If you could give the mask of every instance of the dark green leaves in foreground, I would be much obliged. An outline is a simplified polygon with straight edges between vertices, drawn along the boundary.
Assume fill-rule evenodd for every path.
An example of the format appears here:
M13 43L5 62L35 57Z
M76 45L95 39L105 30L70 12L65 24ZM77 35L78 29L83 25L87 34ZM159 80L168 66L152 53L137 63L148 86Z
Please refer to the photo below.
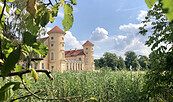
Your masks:
M29 46L30 46L34 45L32 44L36 42L36 36L32 34L29 32L24 32L23 35L23 43Z
M4 64L1 69L1 74L2 76L6 76L10 73L12 69L14 69L15 64L17 63L20 57L21 51L21 47L20 45L17 49L13 50L14 51L10 53L10 54L4 63Z
M62 21L63 23L62 24L65 31L69 30L72 26L73 24L73 7L69 4L64 4L64 20Z
M12 92L20 88L20 82L10 82L6 84L0 89L0 102L3 102L7 100L11 97L13 96L14 92Z
M172 0L145 0L146 3L149 8L152 8L153 6L157 1L162 4L162 8L164 14L165 12L167 19L171 22L173 19L173 4Z

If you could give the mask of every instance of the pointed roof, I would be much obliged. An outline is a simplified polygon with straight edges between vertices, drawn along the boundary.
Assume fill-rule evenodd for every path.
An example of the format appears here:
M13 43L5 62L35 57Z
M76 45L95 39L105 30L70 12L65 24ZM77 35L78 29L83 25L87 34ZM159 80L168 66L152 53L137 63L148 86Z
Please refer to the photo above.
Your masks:
M59 32L66 33L64 31L57 26L55 26L55 27L46 33L50 34L52 32Z
M81 46L94 46L94 44L93 44L88 40Z
M83 51L83 49L78 49L80 50L75 50L65 51L65 57L69 57L81 55L85 55Z

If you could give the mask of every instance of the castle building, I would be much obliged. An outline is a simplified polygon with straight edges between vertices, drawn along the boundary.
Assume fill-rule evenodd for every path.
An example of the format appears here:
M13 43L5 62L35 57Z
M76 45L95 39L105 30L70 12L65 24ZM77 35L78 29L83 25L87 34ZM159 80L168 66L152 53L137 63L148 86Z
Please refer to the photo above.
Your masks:
M36 40L42 42L48 47L49 51L45 58L39 62L37 63L32 63L31 66L36 69L48 69L52 71L57 71L61 72L69 70L78 71L84 70L86 71L90 71L94 70L94 60L93 51L94 43L93 45L90 41L86 41L82 46L83 46L83 49L73 49L75 50L70 49L69 51L65 51L65 42L64 40L65 32L62 30L57 26L55 26L55 27L48 32L47 32L49 36L45 38L41 38Z

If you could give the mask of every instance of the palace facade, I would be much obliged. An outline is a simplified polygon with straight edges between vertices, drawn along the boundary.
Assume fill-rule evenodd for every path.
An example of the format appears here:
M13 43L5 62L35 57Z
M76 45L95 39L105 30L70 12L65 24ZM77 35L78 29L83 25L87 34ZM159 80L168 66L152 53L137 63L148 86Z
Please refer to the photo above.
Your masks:
M94 43L93 45L90 41L86 41L82 46L83 46L83 49L77 49L77 48L73 50L71 48L69 51L65 51L65 40L64 38L65 34L66 33L57 26L55 26L55 27L48 32L47 32L49 36L45 38L41 38L36 40L42 42L48 47L49 51L47 55L44 59L37 63L33 63L32 61L31 67L35 68L36 69L48 69L52 71L57 71L61 72L69 70L78 71L84 70L87 71L93 71L94 69L94 59L93 52Z

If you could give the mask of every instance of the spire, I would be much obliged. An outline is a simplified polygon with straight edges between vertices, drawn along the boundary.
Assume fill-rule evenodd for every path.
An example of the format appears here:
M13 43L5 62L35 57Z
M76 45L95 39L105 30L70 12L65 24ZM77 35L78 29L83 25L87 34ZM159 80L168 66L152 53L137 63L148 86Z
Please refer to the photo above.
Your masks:
M59 32L66 33L57 26L55 26L55 27L46 33L50 34L52 32Z
M94 44L93 44L88 40L81 46L94 46Z

